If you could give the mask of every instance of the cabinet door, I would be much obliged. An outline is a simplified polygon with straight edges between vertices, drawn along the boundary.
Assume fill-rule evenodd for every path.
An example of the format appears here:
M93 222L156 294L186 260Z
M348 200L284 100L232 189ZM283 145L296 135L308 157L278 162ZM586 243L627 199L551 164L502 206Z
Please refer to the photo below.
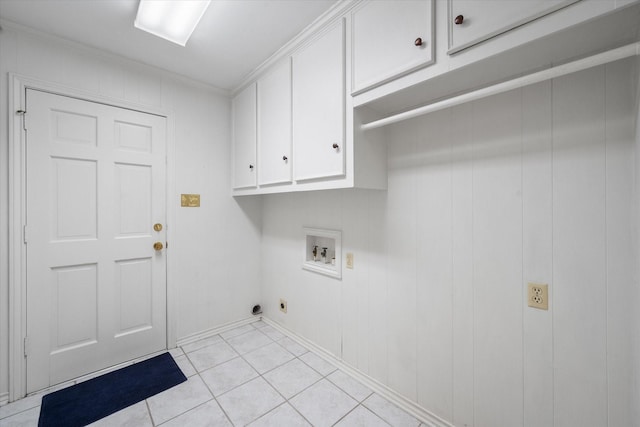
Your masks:
M253 83L237 95L232 102L233 130L233 147L234 161L233 184L234 188L256 187L256 84Z
M580 0L489 0L484 1L472 0L449 0L449 43L451 54L500 34L564 7Z
M259 162L258 179L259 185L273 184L291 182L292 177L291 164L291 136L292 128L291 107L292 103L291 96L291 61L288 57L287 60L277 66L259 81L257 85L258 95L258 156Z
M433 61L432 13L433 7L431 0L378 0L373 0L366 3L352 13L352 33L353 67L352 71L353 93L358 92L428 65Z
M293 129L294 151L294 176L296 180L304 180L337 176L345 174L344 153L345 132L344 127L345 101L344 75L344 20L338 23L320 37L298 51L293 55Z

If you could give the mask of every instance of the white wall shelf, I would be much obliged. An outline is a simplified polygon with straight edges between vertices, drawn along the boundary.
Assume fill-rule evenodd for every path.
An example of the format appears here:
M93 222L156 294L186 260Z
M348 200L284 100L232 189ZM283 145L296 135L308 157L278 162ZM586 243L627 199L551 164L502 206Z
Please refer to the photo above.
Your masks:
M342 279L341 250L341 232L339 231L303 227L304 234L303 263L302 265L303 269L322 274L339 279Z

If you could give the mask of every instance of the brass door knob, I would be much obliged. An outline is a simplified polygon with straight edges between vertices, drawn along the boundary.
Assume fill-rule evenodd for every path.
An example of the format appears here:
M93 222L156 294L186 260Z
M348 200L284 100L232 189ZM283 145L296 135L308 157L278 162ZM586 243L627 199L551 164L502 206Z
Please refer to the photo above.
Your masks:
M156 223L155 225L154 223L153 229L157 232L158 232L162 231L163 227L162 224L158 223Z
M164 247L162 242L155 242L153 246L154 250L159 251L161 251Z

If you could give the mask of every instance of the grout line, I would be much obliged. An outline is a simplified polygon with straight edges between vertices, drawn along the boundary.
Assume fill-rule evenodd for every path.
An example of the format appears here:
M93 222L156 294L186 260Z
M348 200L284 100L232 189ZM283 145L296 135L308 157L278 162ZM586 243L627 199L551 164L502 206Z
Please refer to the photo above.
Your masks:
M187 382L197 376L204 385L211 396L203 402L164 421L163 424L189 413L213 401L216 403L229 422L233 425L230 416L220 403L218 398L250 382L260 378L279 395L284 401L250 422L252 423L281 407L287 404L309 424L313 425L290 401L323 381L342 392L356 403L354 407L331 425L338 423L360 406L369 411L379 418L385 420L379 415L362 404L373 395L374 391L346 372L341 370L323 357L292 340L306 351L299 355L293 354L278 342L291 337L283 333L277 340L263 333L271 342L256 348L248 352L241 354L224 338L220 336L221 340L215 343L223 342L231 347L236 356L230 359L203 370L198 371L188 355L201 349L186 353L182 347L177 347L184 353L177 357L184 356L197 373L187 378ZM222 365L236 359L240 359L247 363L258 375L246 381L217 396L213 392L201 374L206 371ZM313 372L320 377L287 399L278 389L263 376L295 360L297 360ZM275 344L294 357L262 373L258 372L245 358L247 354L266 347ZM370 391L361 401L333 382L328 377L339 371ZM329 372L325 374L318 371L300 357L311 354L334 368ZM151 422L154 427L158 425L153 416L149 403L150 397L143 400ZM3 418L3 420L39 407L41 405L35 405ZM231 339L245 334L240 334L229 338Z
M256 370L258 376L238 385L231 389L219 395L222 396L260 377L281 396L285 400L281 404L261 415L250 423L252 423L285 404L289 404L301 417L311 424L312 424L304 415L300 413L294 405L290 403L291 400L314 386L324 380L344 393L358 404L353 409L336 421L336 424L359 406L375 392L371 391L365 398L360 401L345 390L330 380L328 377L339 370L338 367L325 375L318 371L302 359L299 357L309 353L310 351L303 353L298 356L290 352L277 342L283 339L288 338L285 334L281 334L284 335L277 340L275 340L267 335L273 342L269 344L266 344L248 352L237 356L241 359L255 370L255 368L244 356L254 351L258 350L274 343L280 345L284 350L293 355L293 358L263 373L261 373ZM263 376L297 359L302 363L320 376L320 378L307 386L288 398L283 395L279 390ZM333 367L335 366L320 356L312 352L311 353L313 354ZM235 359L235 358L206 369L205 371L221 365ZM217 402L217 399L211 390L209 390ZM372 411L371 412L382 419L379 415ZM223 341L227 340L221 337ZM360 382L355 379L354 380L361 384ZM234 351L238 351L234 347ZM201 375L199 371L197 375ZM365 387L370 390L369 388L363 385Z
M211 400L215 401L217 405L220 409L231 425L233 425L233 423L225 410L219 402L216 397L212 390L210 388L206 381L201 377L200 372L196 371L198 376L205 386L213 398L195 407L186 412L188 412L211 401Z
M289 351L278 343L278 342L267 335L267 337L271 339L272 343L261 346L247 353L241 354L230 344L234 351L239 354L238 358L240 358L252 368L258 375L258 376L251 379L241 384L236 386L229 390L224 392L219 396L222 396L250 382L260 378L268 384L277 393L285 400L280 405L276 406L276 408L281 406L285 404L289 404L304 420L312 424L304 415L299 412L295 406L290 403L290 399L294 398L305 391L321 381L326 378L322 374L314 369L297 356ZM298 392L292 396L288 399L275 387L264 377L264 375L296 359L300 360L299 361L307 366L319 375L321 375L319 379ZM243 357L243 356L273 343L280 345L284 350L293 355L293 359L291 359L263 373L258 372L253 365ZM263 417L267 414L276 409L272 408L271 410L266 413L261 415L254 420L250 421L250 424L254 422L258 419ZM278 339L280 340L288 337L282 333L283 337ZM300 355L301 356L308 353L308 351ZM222 363L215 366L219 366L227 362ZM226 343L226 339L222 338ZM229 418L228 416L225 410L225 414ZM222 408L222 405L219 406Z
M148 403L148 398L144 400L147 411L153 427L157 426L153 418L153 416Z

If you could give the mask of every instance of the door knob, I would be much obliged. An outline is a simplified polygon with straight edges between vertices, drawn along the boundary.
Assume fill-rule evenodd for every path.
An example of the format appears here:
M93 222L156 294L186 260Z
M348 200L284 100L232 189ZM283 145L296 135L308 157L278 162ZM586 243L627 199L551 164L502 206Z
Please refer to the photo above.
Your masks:
M164 247L162 243L160 242L155 242L153 246L154 250L159 251L161 251L163 248Z
M458 15L457 17L456 15L454 22L456 25L460 25L463 24L464 20L464 16L462 15Z
M414 42L414 45L419 47L423 45L423 41L422 38L418 37Z
M162 224L158 223L156 223L155 225L154 223L153 229L157 232L158 232L162 231L163 227Z

